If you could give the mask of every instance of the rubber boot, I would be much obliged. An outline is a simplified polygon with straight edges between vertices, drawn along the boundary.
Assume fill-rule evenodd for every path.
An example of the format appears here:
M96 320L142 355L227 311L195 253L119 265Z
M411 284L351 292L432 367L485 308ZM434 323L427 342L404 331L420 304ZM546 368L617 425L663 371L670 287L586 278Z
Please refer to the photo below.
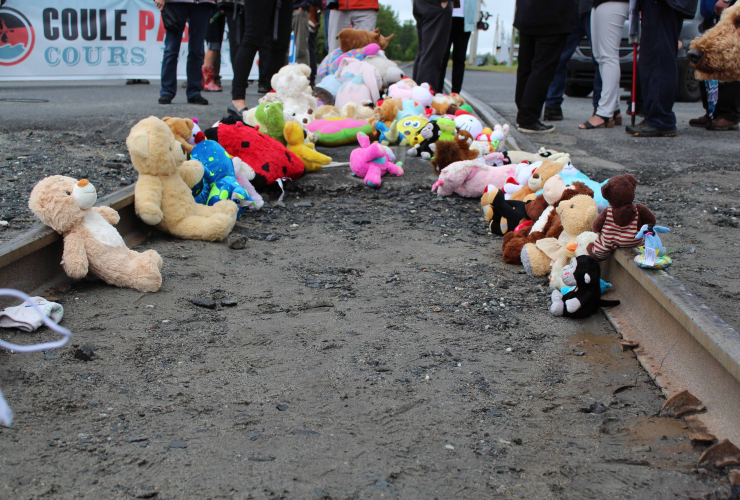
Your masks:
M203 66L202 69L203 79L202 86L204 91L209 92L221 92L222 88L215 84L214 79L214 70L213 66Z

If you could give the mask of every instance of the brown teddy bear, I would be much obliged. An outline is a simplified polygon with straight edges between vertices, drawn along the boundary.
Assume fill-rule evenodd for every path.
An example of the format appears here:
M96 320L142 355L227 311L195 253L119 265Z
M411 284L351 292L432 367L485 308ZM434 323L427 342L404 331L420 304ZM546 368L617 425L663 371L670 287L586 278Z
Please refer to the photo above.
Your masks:
M599 260L606 260L614 249L621 247L637 247L643 245L644 239L634 239L644 224L654 225L656 221L654 214L642 204L633 204L637 181L630 173L611 177L601 189L603 197L609 202L610 206L605 209L594 222L592 231L599 234L595 242L588 246L588 254Z
M184 147L189 155L194 147L189 142L192 136L192 132L194 128L194 124L193 120L187 118L185 119L173 117L165 117L161 120L167 124L175 137Z
M98 277L107 283L115 286L131 288L144 292L155 292L160 288L162 280L161 274L162 260L156 251L150 250L140 253L128 249L119 233L113 226L121 219L115 210L107 206L93 207L98 198L94 186L85 179L79 181L65 176L55 175L41 180L32 190L28 205L32 212L44 223L62 235L64 239L62 265L67 275L74 279L81 279L90 274Z
M473 160L478 158L478 151L470 149L474 140L472 136L469 132L462 130L458 130L453 141L437 141L434 145L434 158L431 162L437 177L443 169L454 162L466 160Z
M533 195L543 187L545 182L562 170L564 166L562 163L545 160L535 171L527 182L527 184L512 194L509 199L525 201L529 198L534 198Z
M530 220L534 221L532 225L522 229L518 232L505 233L502 247L504 263L521 265L521 255L523 247L528 243L534 243L544 238L558 238L563 230L558 213L555 209L560 203L581 194L593 197L593 191L581 182L576 182L565 188L558 199L550 204L544 193L525 206ZM546 185L547 187L557 176L550 179Z
M339 42L340 49L344 53L354 49L360 49L372 43L377 43L382 51L387 47L389 41L393 38L394 33L387 37L380 35L378 27L374 31L346 28L340 31L336 37Z
M583 232L590 230L598 214L598 208L593 198L586 195L577 195L569 200L560 202L555 210L560 217L563 230L557 238L545 238L533 243L527 243L523 248L521 254L521 260L524 268L529 276L544 276L568 262L570 258L575 256L574 252L567 248L575 243L576 237Z
M234 226L239 207L232 200L222 200L211 206L200 205L195 202L191 189L202 179L204 172L202 164L194 160L186 161L184 146L176 140L168 126L161 119L152 116L142 120L133 127L126 141L132 163L139 175L135 188L135 212L146 223L180 238L210 241L220 241L226 237Z

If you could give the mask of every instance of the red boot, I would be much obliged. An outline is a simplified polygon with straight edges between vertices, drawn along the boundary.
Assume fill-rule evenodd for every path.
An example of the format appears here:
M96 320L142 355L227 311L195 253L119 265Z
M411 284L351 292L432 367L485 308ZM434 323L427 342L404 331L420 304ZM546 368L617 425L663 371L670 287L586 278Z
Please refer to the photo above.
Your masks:
M214 77L214 66L202 66L202 86L204 91L211 92L221 92L222 88L215 84Z

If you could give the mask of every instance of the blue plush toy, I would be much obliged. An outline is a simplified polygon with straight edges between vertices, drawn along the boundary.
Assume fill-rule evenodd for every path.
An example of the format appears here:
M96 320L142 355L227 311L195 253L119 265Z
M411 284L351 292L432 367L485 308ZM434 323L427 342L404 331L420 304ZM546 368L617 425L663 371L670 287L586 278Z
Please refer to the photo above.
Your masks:
M610 205L603 196L601 190L602 186L605 185L608 179L601 183L592 180L586 175L580 171L571 164L567 164L559 173L566 186L570 186L576 181L584 183L589 188L593 190L594 194L593 198L596 202L600 212ZM536 194L537 195L543 194L543 190L539 190Z
M659 233L665 233L670 232L669 228L661 226L652 226L645 224L637 234L634 239L638 239L645 238L644 245L640 247L640 255L635 256L635 261L641 268L658 269L664 269L672 265L672 259L668 257L666 249L659 236Z
M239 183L236 178L232 159L218 142L208 140L198 143L191 152L191 158L201 162L204 168L203 180L193 188L193 195L197 203L210 206L223 199L232 199L239 207L238 217L249 207L255 205L255 201Z
M402 108L398 112L396 117L397 121L399 121L406 117L411 116L417 116L424 117L426 116L424 106L411 99L404 99L402 102Z

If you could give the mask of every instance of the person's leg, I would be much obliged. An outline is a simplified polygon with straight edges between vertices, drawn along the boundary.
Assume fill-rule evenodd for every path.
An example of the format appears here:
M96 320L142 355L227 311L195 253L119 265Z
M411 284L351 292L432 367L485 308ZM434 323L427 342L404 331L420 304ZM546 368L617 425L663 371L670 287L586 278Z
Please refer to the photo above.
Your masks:
M534 56L531 62L531 72L529 76L521 98L521 104L518 115L518 123L524 127L535 124L539 121L547 95L547 91L551 82L559 60L567 39L567 34L540 36L536 37Z
M177 89L177 65L181 42L186 20L189 12L189 5L176 3L167 5L167 9L171 9L171 12L179 18L183 30L176 32L167 31L165 34L164 44L165 46L163 56L161 71L161 81L160 98L166 99L170 99L175 97Z
M327 53L330 52L329 35L329 30L330 14L331 10L325 10L324 13L324 32L325 42Z
M266 40L272 40L272 22L275 8L276 0L257 0L252 7L245 9L244 30L234 62L234 78L232 84L232 104L238 110L246 107L245 96L248 85L248 78L257 50L262 48ZM260 53L260 60L266 54Z
M567 39L565 47L561 55L552 81L549 87L545 104L546 114L548 109L558 111L558 114L562 115L561 108L564 98L563 97L566 85L567 75L567 66L580 42L586 33L583 23L585 16L580 16L574 24L573 30Z
M465 63L468 43L471 33L464 30L464 18L453 18L453 29L451 35L451 39L454 36L452 58L452 87L451 89L453 93L461 93L465 70ZM442 88L438 89L441 93ZM458 26L454 26L455 22Z
M417 7L417 0L413 0L413 8L412 10L413 16L416 22L418 46L423 46L423 29L425 21L424 10ZM413 66L412 77L413 81L417 81L420 57L420 51L417 51Z
M422 27L424 44L419 43L419 51L417 55L418 68L416 68L416 76L415 81L419 84L426 82L432 86L438 85L439 76L444 69L446 61L444 51L448 39L452 21L452 2L449 2L444 9L437 0L415 0L415 8L424 9L424 22ZM433 89L437 92L441 89Z
M601 97L602 87L602 81L598 65L593 54L591 24L591 13L589 12L582 17L583 23L583 27L592 49L592 62L594 69L594 78L593 85L594 89L592 95L592 103L595 110Z
M271 81L272 76L276 74L283 66L282 62L289 49L291 37L292 19L292 4L283 0L281 8L276 12L274 12L270 25L270 32L271 42L269 55L269 59L267 65L267 73L265 76L267 82ZM277 16L277 22L275 23L275 16Z
M718 94L718 100L715 109L714 120L724 119L734 124L740 123L740 81L734 81L732 82L723 82L719 83ZM702 97L704 102L706 93L705 89ZM704 84L700 87L704 90Z
M376 27L377 15L377 11L373 9L366 9L364 10L355 10L351 11L351 22L354 29L359 29L373 31Z
M296 54L296 63L310 65L309 44L309 38L308 11L301 9L297 9L292 11L292 30L295 36Z
M677 96L678 80L677 55L678 47L678 37L682 21L680 14L669 7L665 0L642 0L641 5L642 19L640 64L645 122L649 127L662 131L672 131L676 129L676 119L672 109Z
M525 92L526 87L532 71L532 64L535 53L536 37L532 35L519 32L519 43L517 77L515 92L515 103L518 109L517 121L517 125L521 123L522 100Z
M317 66L316 43L317 35L316 30L309 33L308 45L310 64L311 71L310 80L311 84L314 85L317 73Z
M269 68L268 68L270 56L270 50L272 42L272 37L266 36L258 50L259 55L258 58L258 75L259 73L258 81L259 93L266 93L270 91L271 87L270 78L268 78Z
M627 19L629 4L622 2L606 2L592 10L591 29L594 36L592 44L594 56L598 62L603 84L602 92L596 115L591 123L597 125L612 117L615 112L619 107L620 85L619 86L621 75L619 57L619 50L624 24Z
M335 38L341 30L347 28L351 28L351 11L347 11L333 10L329 19L328 37L327 39L329 46L329 52L332 52L338 48L339 48L339 41Z
M451 30L447 40L446 49L444 52L444 57L445 61L443 69L439 77L437 85L433 87L436 92L442 92L444 88L444 82L446 75L446 69L448 65L450 58L450 52L452 47L454 43L454 39L456 32L458 28L456 21L457 18L453 17ZM456 92L453 89L452 92Z
M209 21L213 11L213 6L210 4L188 4L191 8L188 18L189 32L188 53L186 70L187 74L187 87L186 94L189 101L200 95L202 83L202 70L204 55L204 41Z

